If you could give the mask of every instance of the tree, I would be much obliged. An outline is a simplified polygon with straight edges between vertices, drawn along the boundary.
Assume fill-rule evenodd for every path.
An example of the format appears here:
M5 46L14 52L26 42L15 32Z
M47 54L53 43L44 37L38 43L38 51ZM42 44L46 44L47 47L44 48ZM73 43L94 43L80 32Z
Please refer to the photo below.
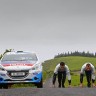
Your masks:
M3 55L8 52L11 52L15 49L6 49L4 53L3 54Z

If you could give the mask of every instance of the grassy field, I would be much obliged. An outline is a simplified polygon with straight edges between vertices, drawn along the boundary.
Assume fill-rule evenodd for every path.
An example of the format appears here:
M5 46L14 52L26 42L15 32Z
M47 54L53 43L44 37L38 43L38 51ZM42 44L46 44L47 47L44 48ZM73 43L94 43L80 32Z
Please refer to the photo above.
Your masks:
M48 60L43 63L43 79L45 80L49 78L50 77L52 77L55 66L62 61L66 63L68 65L71 72L72 82L72 86L77 86L81 83L79 81L80 75L79 70L80 72L81 67L84 63L88 62L92 63L96 68L96 58L91 57L87 57L73 56L70 56L66 57L62 57L49 60ZM84 86L86 86L86 80L84 77ZM66 85L68 85L67 79L66 81Z

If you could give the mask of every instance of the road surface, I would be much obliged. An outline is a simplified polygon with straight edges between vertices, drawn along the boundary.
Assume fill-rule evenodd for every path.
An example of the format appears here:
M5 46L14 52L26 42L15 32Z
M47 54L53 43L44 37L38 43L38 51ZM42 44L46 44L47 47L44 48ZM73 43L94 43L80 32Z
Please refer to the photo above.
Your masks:
M57 88L59 87L53 88L51 86L51 79L48 80L48 81L44 83L44 88L34 88L30 87L22 88L16 88L4 89L0 89L0 96L96 96L96 88L89 88L85 87L87 88L82 88L78 87L77 89L77 87L69 88Z

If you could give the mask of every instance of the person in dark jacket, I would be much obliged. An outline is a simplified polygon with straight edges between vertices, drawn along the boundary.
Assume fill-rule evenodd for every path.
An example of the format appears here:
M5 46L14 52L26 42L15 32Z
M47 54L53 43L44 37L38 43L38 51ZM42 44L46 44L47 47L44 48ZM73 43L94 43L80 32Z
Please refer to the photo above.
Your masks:
M58 82L59 84L58 86L60 89L61 85L64 89L65 85L64 84L66 79L66 75L68 78L69 86L71 86L71 78L70 71L68 67L64 62L60 62L55 68L53 76L53 80L52 81L54 88L55 86L56 76L58 76Z
M80 76L80 87L83 87L83 81L84 73L85 73L87 81L87 87L91 87L91 80L92 82L92 87L96 87L94 81L95 83L95 67L90 63L86 63L81 67Z

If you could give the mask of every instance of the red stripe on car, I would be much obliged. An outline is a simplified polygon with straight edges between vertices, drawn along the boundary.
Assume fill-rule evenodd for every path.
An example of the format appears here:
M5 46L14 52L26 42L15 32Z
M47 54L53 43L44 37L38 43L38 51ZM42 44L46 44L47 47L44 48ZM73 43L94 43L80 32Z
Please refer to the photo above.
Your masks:
M4 67L13 66L33 66L33 64L3 64Z

